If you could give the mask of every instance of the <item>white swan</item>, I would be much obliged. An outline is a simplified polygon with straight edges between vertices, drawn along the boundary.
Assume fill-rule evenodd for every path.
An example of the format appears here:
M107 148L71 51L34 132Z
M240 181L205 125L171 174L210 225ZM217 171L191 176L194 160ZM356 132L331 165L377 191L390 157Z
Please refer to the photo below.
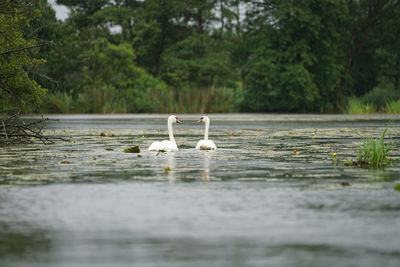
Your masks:
M150 151L160 151L160 150L168 152L174 151L178 151L178 148L175 141L173 134L172 127L172 123L179 123L181 122L178 117L172 115L168 117L168 128L169 140L165 140L161 142L157 141L153 142L148 149Z
M206 116L202 116L198 122L205 122L205 130L204 139L199 141L196 146L196 149L199 150L216 150L217 148L213 141L212 140L208 140L208 134L210 122L210 119Z

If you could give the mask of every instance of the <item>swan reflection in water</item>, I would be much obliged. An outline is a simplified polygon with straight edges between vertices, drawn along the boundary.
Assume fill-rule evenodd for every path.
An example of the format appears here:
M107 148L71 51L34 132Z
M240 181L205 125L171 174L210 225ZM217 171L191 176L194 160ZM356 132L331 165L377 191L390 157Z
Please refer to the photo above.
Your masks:
M210 165L211 151L202 151L203 161L203 165L202 180L205 181L209 181L210 179Z
M168 181L171 183L175 182L177 178L176 175L176 157L175 152L169 152L167 156L167 162L168 164L164 169L168 176Z
M177 181L179 175L177 170L183 166L179 166L179 161L177 164L177 160L176 157L178 152L170 152L166 154L167 159L166 163L168 163L164 166L164 170L167 176L170 183L173 183ZM198 159L200 163L198 166L202 169L199 169L200 173L200 177L198 176L192 178L199 179L199 178L207 183L210 179L210 163L213 151L201 151L199 156Z

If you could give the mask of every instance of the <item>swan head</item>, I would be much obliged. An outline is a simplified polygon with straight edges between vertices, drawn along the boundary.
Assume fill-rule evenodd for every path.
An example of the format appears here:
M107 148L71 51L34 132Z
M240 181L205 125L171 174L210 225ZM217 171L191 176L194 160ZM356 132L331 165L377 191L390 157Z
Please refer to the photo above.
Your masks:
M208 123L210 122L209 118L207 116L203 116L199 119L201 120L196 121L199 123L203 122Z
M170 117L169 115L168 122L175 123L181 123L180 119L176 116L175 115L171 115Z

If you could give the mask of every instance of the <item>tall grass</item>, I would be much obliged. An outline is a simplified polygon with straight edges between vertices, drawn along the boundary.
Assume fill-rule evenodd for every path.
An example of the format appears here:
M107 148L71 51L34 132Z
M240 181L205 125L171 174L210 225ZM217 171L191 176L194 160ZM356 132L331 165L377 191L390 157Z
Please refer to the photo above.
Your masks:
M379 139L375 139L363 137L358 133L357 134L361 137L363 142L362 146L358 148L358 162L361 166L366 164L372 166L372 167L383 168L389 164L389 157L388 155L392 148L392 146L384 143L384 139L387 132L388 128L386 128Z
M396 100L398 101L392 101L387 103L386 107L386 111L387 113L391 113L400 114L400 100Z
M207 113L236 112L240 109L238 108L239 104L237 100L241 98L241 93L240 89L224 88L210 88L208 89L199 89L184 91L170 91L167 104L161 112L190 113Z
M366 114L375 113L377 112L373 105L374 104L364 104L362 100L358 98L354 97L352 97L348 99L347 107L346 108L346 112L349 114Z
M72 96L68 94L65 92L55 92L55 93L47 95L44 100L44 104L46 111L53 113L67 113L71 112L73 100Z
M393 113L400 114L400 90L395 90L393 86L391 85L380 84L380 85L374 88L374 89L360 97L355 97L355 96L347 98L347 104L345 110L348 114L356 114L383 113Z
M243 97L243 92L240 87L235 89L231 88L217 88L182 90L178 90L170 89L163 91L158 90L154 88L149 88L141 93L123 92L115 90L112 88L103 88L95 90L90 88L74 97L66 93L56 93L48 95L47 100L44 106L45 112L54 113L127 113L145 112L150 113L156 112L159 113L206 113L235 112L239 111L240 102Z

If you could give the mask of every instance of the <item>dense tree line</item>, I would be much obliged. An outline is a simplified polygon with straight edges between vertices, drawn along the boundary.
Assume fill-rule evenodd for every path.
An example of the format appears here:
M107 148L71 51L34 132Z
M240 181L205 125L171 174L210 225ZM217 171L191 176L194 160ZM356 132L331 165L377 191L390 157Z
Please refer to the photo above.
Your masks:
M13 15L0 10L0 17L12 16L32 21L21 30L26 36L34 35L36 40L51 41L55 44L34 49L28 52L31 58L46 59L48 63L38 66L40 75L24 71L37 84L37 88L47 88L48 92L44 101L46 110L56 112L221 112L244 111L281 112L343 112L349 97L366 95L399 97L400 87L400 2L396 0L144 0L57 0L58 4L65 5L71 11L66 21L57 21L54 11L46 0L29 1L15 1L22 5L26 2L32 3L32 10L41 15L35 16L19 13ZM0 23L1 51L11 49L6 40L18 38L10 35L4 19ZM9 74L1 70L1 84L2 92L5 79L9 82ZM11 6L13 1L2 0L2 6ZM0 56L2 66L9 63L4 56ZM19 40L13 46L21 47ZM22 63L25 70L29 64ZM27 87L22 84L16 88Z
M30 33L29 28L31 21L40 17L40 12L34 9L27 3L17 0L2 0L0 3L0 106L3 112L12 110L15 112L28 106L39 106L45 92L29 75L33 76L37 73L37 69L39 65L44 63L44 60L34 58L30 54L28 50L41 46L37 41Z

